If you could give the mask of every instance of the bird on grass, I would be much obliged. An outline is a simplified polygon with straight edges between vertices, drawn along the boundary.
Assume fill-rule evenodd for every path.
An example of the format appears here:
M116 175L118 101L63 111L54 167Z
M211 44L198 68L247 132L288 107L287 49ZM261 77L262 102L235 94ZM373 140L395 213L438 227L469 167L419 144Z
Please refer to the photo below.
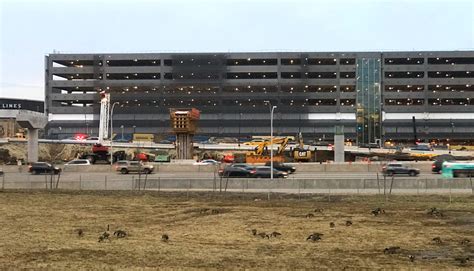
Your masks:
M254 234L254 236L257 235L257 230L256 229L252 229L251 231L253 236Z
M433 242L437 244L441 244L442 242L441 238L440 237L436 237L432 239Z
M323 209L322 208L318 208L313 211L316 213L322 213L323 211Z
M259 232L261 233L256 234L262 238L266 238L269 239L270 235L269 235L264 232Z
M465 238L461 240L460 243L462 245L467 245L471 242L470 239L466 238Z
M306 240L309 240L314 242L317 241L322 240L322 238L321 237L325 234L317 233L312 233L314 234L310 234L307 238Z
M345 224L347 226L351 226L353 224L351 220L347 220Z
M460 263L458 264L465 265L466 265L470 259L469 257L457 257L453 259L458 262Z
M385 210L379 207L378 207L374 209L370 212L375 216L379 216L378 215L386 213L385 212Z
M118 231L115 231L113 235L116 236L118 237L116 238L123 238L127 236L127 233L125 231L121 230L116 230Z
M329 224L330 228L335 228L335 223L334 222L330 222Z
M98 242L102 242L106 240L110 241L109 236L111 235L107 232L104 232L103 234L99 236Z
M435 207L432 208L431 207L427 213L428 214L432 216L439 217L443 217L443 212Z
M78 237L83 237L84 233L84 230L82 229L76 229L76 230Z
M167 234L163 234L161 238L161 241L166 242L170 241L169 240L169 236Z
M271 233L272 238L273 237L277 237L283 235L280 233L275 231Z
M311 218L315 216L313 215L315 214L309 213L304 217L309 218Z
M408 257L410 261L410 262L414 262L416 258L414 255L408 255Z
M400 248L401 247L396 246L392 246L384 249L384 254L394 254L398 252L399 252Z

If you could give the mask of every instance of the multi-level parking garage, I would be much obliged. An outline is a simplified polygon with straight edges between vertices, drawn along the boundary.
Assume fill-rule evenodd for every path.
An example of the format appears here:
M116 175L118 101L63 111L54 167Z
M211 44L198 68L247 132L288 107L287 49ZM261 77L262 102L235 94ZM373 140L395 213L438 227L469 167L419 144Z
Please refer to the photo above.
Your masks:
M363 144L386 140L412 141L414 137L413 116L416 123L416 137L422 140L471 140L474 128L474 51L447 51L443 52L348 52L320 53L316 52L256 53L185 53L121 54L51 54L46 57L45 81L46 111L51 116L47 134L52 137L65 137L77 132L97 133L99 118L99 91L111 92L112 103L118 102L114 109L113 122L114 132L170 134L169 107L195 107L202 111L199 134L215 136L243 136L269 134L269 104L277 106L274 117L274 129L276 135L294 135L300 131L308 138L332 138L335 125L344 125L345 137Z

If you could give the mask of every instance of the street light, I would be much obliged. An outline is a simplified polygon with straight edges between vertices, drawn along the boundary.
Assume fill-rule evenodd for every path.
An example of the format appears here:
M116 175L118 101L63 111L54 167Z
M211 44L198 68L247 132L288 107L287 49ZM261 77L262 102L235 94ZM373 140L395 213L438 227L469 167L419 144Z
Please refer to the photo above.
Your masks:
M111 128L111 132L110 141L111 139L110 146L110 164L113 165L113 113L115 105L119 104L119 102L114 102L112 105L110 113L110 119L111 123L110 124Z
M266 103L270 105L270 150L270 159L271 157L270 165L271 169L270 174L270 179L274 180L273 179L273 116L274 110L278 107L276 106L272 106L270 102L271 101L263 101Z
M123 139L124 127L124 125L122 125L120 126L121 130L121 139L123 142L124 137Z

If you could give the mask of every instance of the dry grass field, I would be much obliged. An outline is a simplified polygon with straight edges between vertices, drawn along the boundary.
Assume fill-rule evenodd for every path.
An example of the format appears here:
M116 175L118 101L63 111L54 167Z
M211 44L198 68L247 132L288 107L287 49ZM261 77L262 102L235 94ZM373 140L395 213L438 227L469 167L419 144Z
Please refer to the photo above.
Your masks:
M320 268L343 269L391 268L398 269L472 269L474 265L474 197L454 197L452 204L447 197L435 196L392 196L386 203L381 196L334 196L308 195L299 199L295 196L273 194L269 202L264 194L232 194L222 195L207 193L198 194L111 192L34 192L2 191L0 195L0 269L85 270L97 269L120 270L183 269L314 269ZM279 232L282 236L266 238L252 235L251 229L266 233ZM323 234L320 241L306 241L308 235L315 232ZM98 237L108 228L111 235L108 241L98 242ZM426 214L432 206L440 209L444 216ZM113 237L113 232L120 229L129 234L124 238ZM391 246L401 247L393 254L385 254L384 249ZM376 216L370 211L378 206L386 212ZM462 264L459 257L470 257L471 261ZM163 233L169 236L168 243L161 240ZM438 244L431 239L439 236L442 242ZM464 238L470 239L471 243L460 244ZM77 229L83 229L83 236L78 236ZM347 220L351 220L353 225L345 226ZM409 255L415 256L414 262L410 261ZM334 229L329 226L330 222L334 222Z

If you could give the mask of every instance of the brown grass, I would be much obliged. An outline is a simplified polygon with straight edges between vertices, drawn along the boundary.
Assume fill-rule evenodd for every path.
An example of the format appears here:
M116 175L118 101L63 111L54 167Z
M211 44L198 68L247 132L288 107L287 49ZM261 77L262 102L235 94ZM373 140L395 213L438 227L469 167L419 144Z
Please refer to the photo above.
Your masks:
M322 196L305 196L300 199L287 195L272 195L272 200L266 201L266 195L250 194L236 194L218 195L207 193L189 195L176 193L91 192L19 192L0 192L0 269L88 270L93 269L135 270L152 269L189 269L193 268L214 269L304 269L326 268L337 269L387 268L404 269L468 269L474 266L474 244L462 245L458 242L463 238L470 238L474 243L474 197L455 197L451 205L446 197L434 196L397 196L384 203L384 198L373 196L331 196L330 200ZM98 236L106 230L109 223L111 232L120 229L127 231L130 235L124 239L111 238L110 242L98 243ZM270 233L274 231L282 233L281 237L266 239L252 236L251 229ZM441 218L429 216L425 211L432 206L444 211L445 215ZM321 241L315 242L306 241L306 237L313 232L324 233ZM389 246L401 246L401 252L391 255L384 254L383 249ZM470 256L472 261L463 267L453 259L459 256ZM369 213L374 207L381 207L387 210L385 214L375 217ZM431 239L440 235L444 244L434 244ZM161 236L165 233L170 236L170 242L161 242ZM80 228L84 230L84 237L78 237L75 230ZM408 255L415 255L417 259L413 263L408 260ZM353 220L353 226L345 227L345 220ZM336 228L330 229L329 222L336 222ZM322 213L312 212L317 208L324 208ZM304 217L311 212L316 216L309 218Z

